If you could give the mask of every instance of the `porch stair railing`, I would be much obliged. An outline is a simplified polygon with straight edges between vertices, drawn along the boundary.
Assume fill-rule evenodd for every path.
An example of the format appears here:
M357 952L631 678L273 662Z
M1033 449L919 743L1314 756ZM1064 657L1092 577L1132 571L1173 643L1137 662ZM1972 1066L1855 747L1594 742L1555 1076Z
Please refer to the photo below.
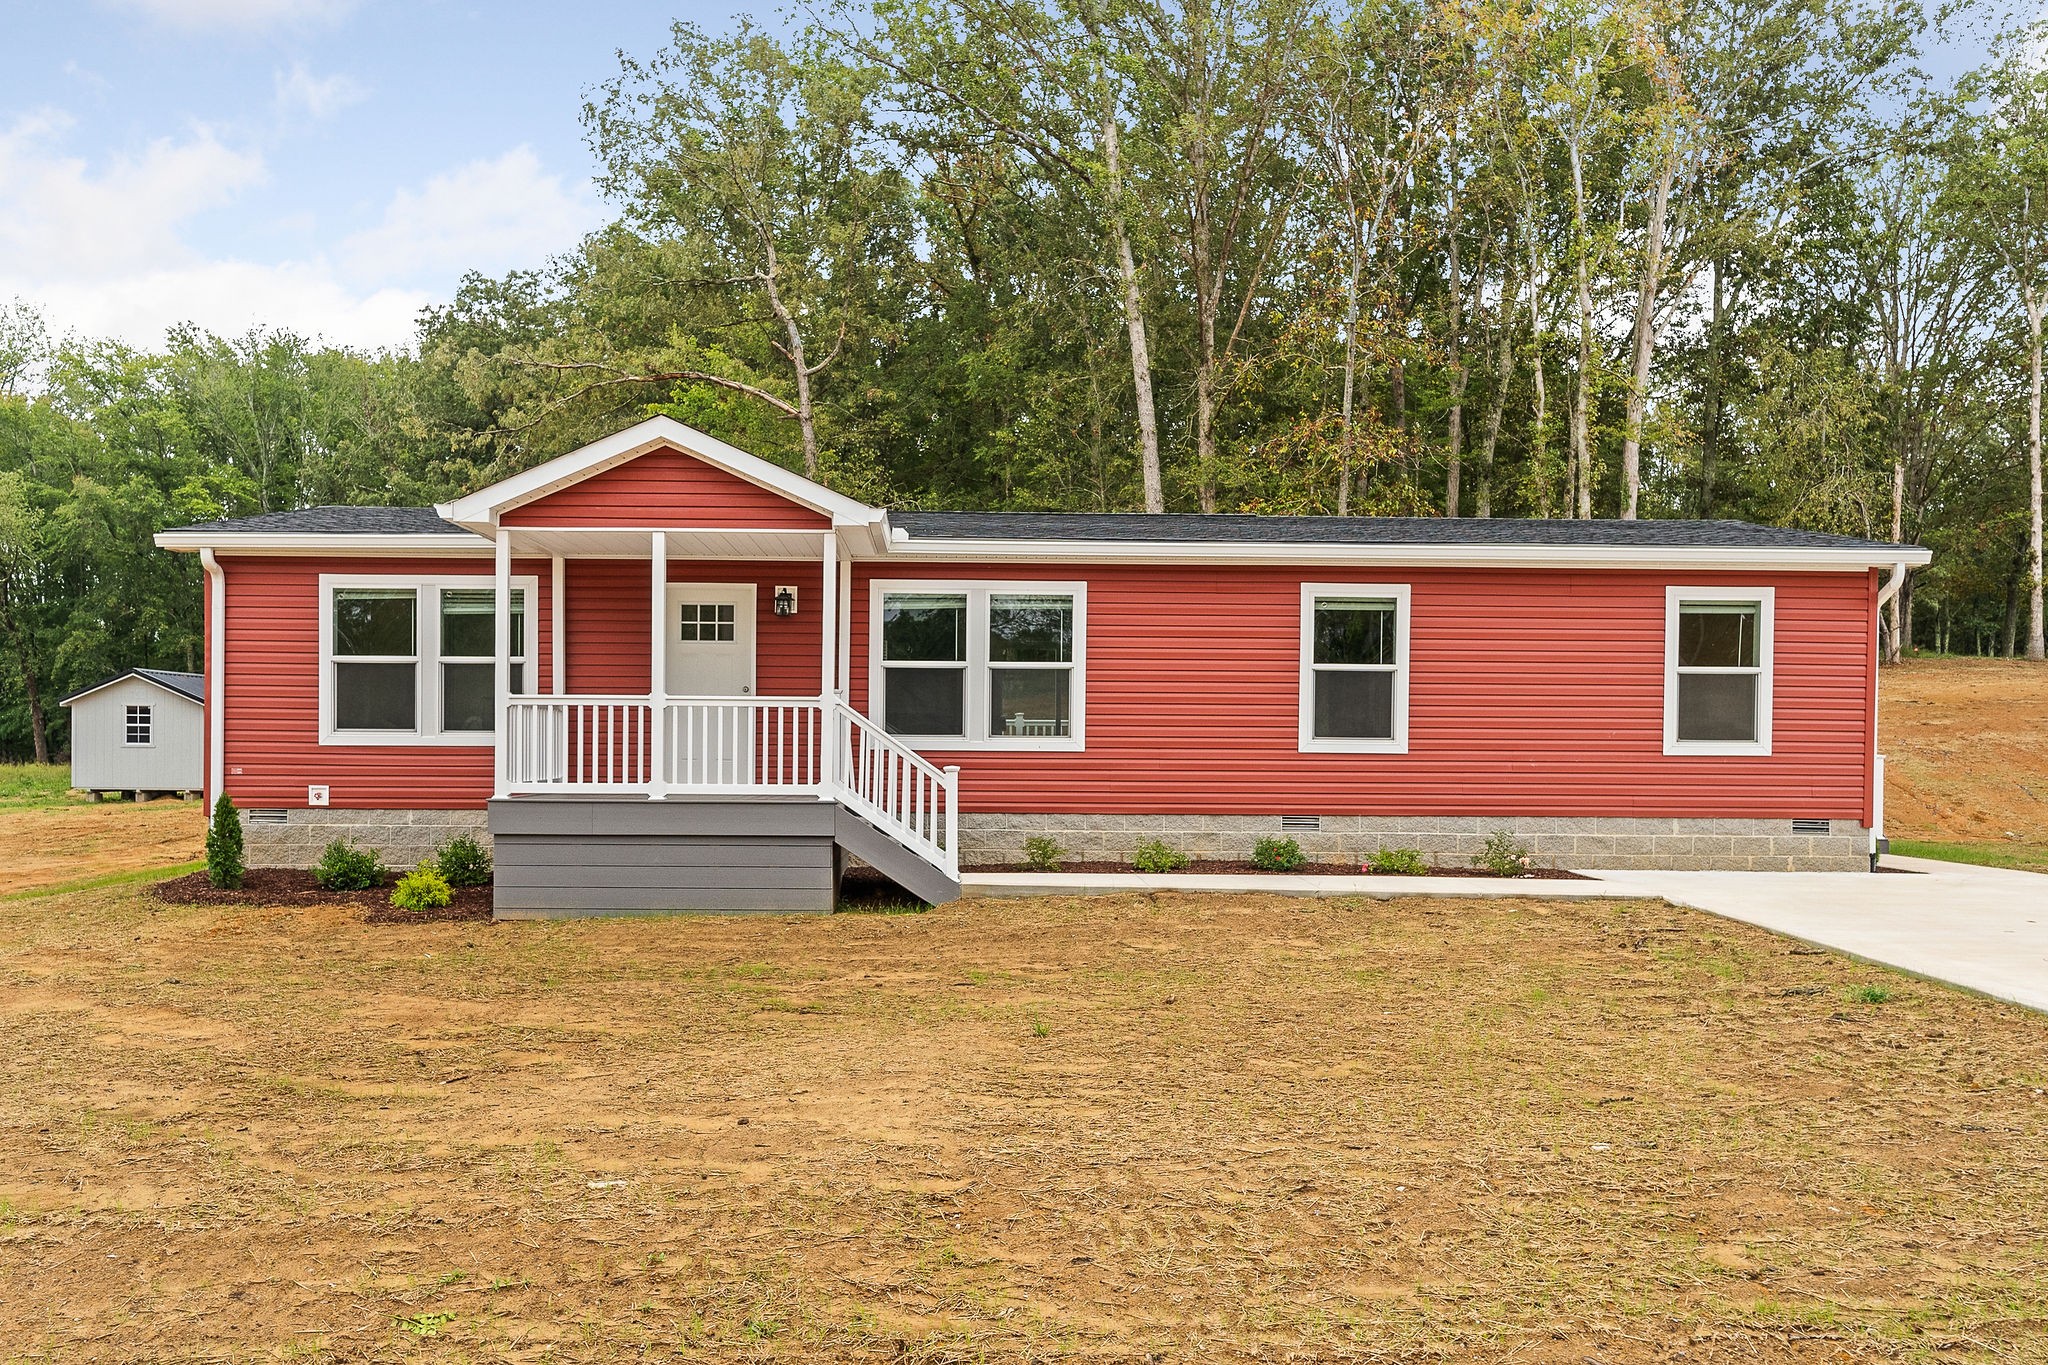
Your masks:
M834 698L695 697L653 702L645 696L533 696L507 700L500 788L505 795L776 796L834 800L951 878L958 877L958 769L936 767L845 702Z

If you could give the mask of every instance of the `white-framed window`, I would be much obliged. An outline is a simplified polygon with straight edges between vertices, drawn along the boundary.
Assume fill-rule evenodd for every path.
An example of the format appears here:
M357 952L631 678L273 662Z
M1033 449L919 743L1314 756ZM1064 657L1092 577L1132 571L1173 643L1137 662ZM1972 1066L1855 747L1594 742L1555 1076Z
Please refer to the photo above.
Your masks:
M153 707L149 705L127 705L124 711L124 745L128 747L153 747Z
M1304 583L1300 593L1299 747L1302 752L1407 753L1410 590L1407 584L1354 584Z
M1667 587L1664 708L1664 753L1672 755L1768 755L1771 751L1773 670L1774 592L1773 588L1697 588Z
M446 577L323 575L320 580L320 724L322 744L491 744L493 737L495 590L489 578L475 575ZM515 695L525 692L527 651L526 606L536 598L537 580L530 576L513 579L510 688Z
M888 731L916 747L1054 750L1076 751L1084 748L1086 589L1083 583L904 581L876 581L871 585L869 642L871 711Z

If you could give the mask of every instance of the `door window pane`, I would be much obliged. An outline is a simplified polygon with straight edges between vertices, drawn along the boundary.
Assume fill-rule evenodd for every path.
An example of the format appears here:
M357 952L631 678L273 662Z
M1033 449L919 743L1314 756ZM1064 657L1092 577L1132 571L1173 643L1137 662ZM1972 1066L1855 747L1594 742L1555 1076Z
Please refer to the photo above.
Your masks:
M1073 598L1067 595L994 595L989 600L989 660L993 663L1064 663L1072 660Z
M416 653L415 638L416 589L342 588L334 593L334 653L339 656L411 656Z
M885 705L883 722L890 733L923 736L955 736L964 734L964 669L899 668L884 670Z
M1392 670L1338 670L1317 670L1314 674L1314 737L1321 739L1387 739L1393 736L1393 690L1395 675Z
M495 594L493 589L443 589L440 594L441 626L440 652L444 657L491 658L494 652L495 622ZM515 658L524 656L524 591L514 590L510 626L511 656Z
M990 670L990 734L994 736L1028 738L1066 737L1070 732L1071 669L1015 669L996 668Z
M1758 677L1753 674L1683 674L1678 675L1677 739L1684 740L1752 742L1757 738L1756 731Z
M679 640L687 642L735 641L736 620L734 603L681 603L679 610Z
M341 663L335 663L335 726L342 730L413 730L416 719L415 665L411 663Z
M964 661L967 657L966 644L967 599L964 594L886 594L883 606L883 657L885 662L919 661L932 662Z
M1756 603L1681 603L1679 613L1678 666L1683 667L1730 667L1753 668L1758 666L1758 629L1760 610Z
M1396 664L1396 604L1393 600L1318 598L1314 607L1314 662L1318 664L1387 665Z

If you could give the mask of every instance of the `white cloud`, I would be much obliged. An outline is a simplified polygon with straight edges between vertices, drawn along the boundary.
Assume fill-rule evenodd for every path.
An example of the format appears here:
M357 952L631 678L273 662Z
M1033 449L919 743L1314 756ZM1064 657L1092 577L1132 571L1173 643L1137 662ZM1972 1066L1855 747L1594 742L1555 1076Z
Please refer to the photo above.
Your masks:
M204 127L94 167L59 146L71 120L57 111L42 111L0 129L0 300L19 296L42 307L53 329L157 346L167 327L186 320L228 335L265 324L364 348L409 343L418 309L449 292L463 269L501 273L571 248L600 218L589 191L569 188L526 147L465 165L393 194L378 225L297 259L273 261L210 258L192 248L185 234L194 216L230 204L267 178L262 156L228 147Z
M313 75L303 62L295 62L289 71L277 71L274 76L275 99L278 112L285 117L302 113L321 121L366 98L369 92L351 77L341 73L323 77Z
M474 269L494 273L517 267L539 265L549 255L569 249L600 221L597 204L586 190L569 190L560 177L546 172L532 149L521 145L492 160L478 160L433 178L420 190L398 190L377 227L351 236L340 245L340 261L354 276L413 279Z
M224 204L265 177L261 156L227 148L204 127L185 140L157 139L138 156L116 155L98 175L81 159L60 154L54 144L72 126L68 115L45 109L21 118L0 133L0 261L7 268L48 278L93 277L155 265L182 252L176 226L195 213Z
M161 23L184 28L218 28L263 29L278 26L333 22L354 8L355 0L102 0L115 7L136 12Z

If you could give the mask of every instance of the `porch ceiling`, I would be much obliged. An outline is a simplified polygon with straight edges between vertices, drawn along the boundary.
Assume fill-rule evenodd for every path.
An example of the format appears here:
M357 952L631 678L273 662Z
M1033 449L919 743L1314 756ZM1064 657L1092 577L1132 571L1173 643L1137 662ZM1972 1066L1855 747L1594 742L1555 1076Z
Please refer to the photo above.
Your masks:
M659 529L666 533L668 558L678 560L818 559L822 552L823 532L808 530L728 528L577 528L507 527L513 555L575 558L650 559L652 531Z

